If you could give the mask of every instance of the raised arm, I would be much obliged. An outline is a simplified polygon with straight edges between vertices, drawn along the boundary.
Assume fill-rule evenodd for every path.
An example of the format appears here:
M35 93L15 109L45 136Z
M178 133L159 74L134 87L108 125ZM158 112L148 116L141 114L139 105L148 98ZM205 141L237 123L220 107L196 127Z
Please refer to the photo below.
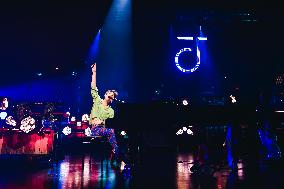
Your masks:
M101 103L101 99L102 100L99 95L98 92L98 91L96 83L96 64L93 64L92 67L92 75L91 88L91 92L93 99L94 105Z
M93 64L92 67L92 73L91 90L91 94L93 98L93 105L90 115L90 120L89 122L92 126L95 122L96 115L97 109L98 107L101 102L101 99L98 93L98 91L96 83L96 64Z
M96 87L96 63L91 66L92 68L92 76L91 87L92 89L96 89L97 85Z

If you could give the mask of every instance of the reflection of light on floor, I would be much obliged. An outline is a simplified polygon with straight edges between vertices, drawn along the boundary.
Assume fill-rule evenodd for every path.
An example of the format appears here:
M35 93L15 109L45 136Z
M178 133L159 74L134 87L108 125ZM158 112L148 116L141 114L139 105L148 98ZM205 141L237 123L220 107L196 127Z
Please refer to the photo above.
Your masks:
M104 161L103 160L102 165L97 165L98 173L98 181L103 188L105 188L110 189L115 187L115 179L116 177L115 172L110 166L109 162L108 161Z
M83 184L84 188L88 186L88 184L90 181L90 156L86 156L84 159L83 176L82 180L83 178Z
M229 171L227 169L223 169L225 170L222 170L215 172L213 176L216 178L216 188L221 189L227 188L226 187L227 183L227 179L229 175Z
M4 137L3 137L1 138L0 139L0 152L2 152L2 147L4 139Z
M59 169L60 175L59 180L62 188L66 188L67 186L67 181L66 177L67 179L69 172L69 161L67 161L69 160L65 161L60 164L60 169L59 167L60 171Z
M244 178L244 174L243 170L238 170L238 176L239 180L243 180Z
M194 159L192 154L179 154L177 157L177 166L176 185L178 189L185 188L191 188L193 187L190 180L190 174L192 173L190 170L190 169L193 165L193 163Z
M59 181L60 188L88 188L91 186L99 186L102 188L106 188L110 189L115 188L116 173L111 167L109 161L99 161L92 159L90 155L89 155L78 158L71 159L67 156L64 161L60 164L59 169L60 174Z
M243 169L244 168L244 164L242 162L238 162L237 165L238 170L239 169Z
M80 186L81 180L81 174L80 170L76 171L75 170L74 176L73 183L75 183L75 186ZM70 185L71 183L73 181L70 181Z
M122 161L120 166L120 170L123 171L125 167L126 164Z
M243 171L244 166L242 162L241 162L237 163L238 172L237 170L237 172L239 180L243 180L244 178L244 169Z
M188 174L194 173L190 171L190 170L193 165L194 164L190 164L186 162L182 162L184 163L178 163L178 172L183 173L190 173Z
M190 171L190 170L193 165L194 164L188 164L188 169L189 173L194 173Z

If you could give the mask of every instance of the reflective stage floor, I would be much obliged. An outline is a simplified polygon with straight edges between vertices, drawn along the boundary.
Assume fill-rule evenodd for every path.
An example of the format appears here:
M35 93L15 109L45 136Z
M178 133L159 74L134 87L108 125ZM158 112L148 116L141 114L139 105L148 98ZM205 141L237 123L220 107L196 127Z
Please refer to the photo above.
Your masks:
M239 159L237 165L237 169L231 169L222 161L202 167L197 171L193 170L194 162L194 153L190 152L180 152L174 153L171 151L163 149L155 149L144 154L134 163L132 169L123 171L112 168L107 160L102 161L91 154L80 154L66 155L65 159L56 163L51 164L51 166L35 166L11 167L6 166L1 168L0 184L0 188L17 189L23 188L30 189L34 188L38 189L53 188L137 188L143 189L148 188L176 188L180 189L189 188L213 188L220 189L224 188L228 189L235 188L241 189L250 188L284 188L284 174L281 162L254 162L250 164Z

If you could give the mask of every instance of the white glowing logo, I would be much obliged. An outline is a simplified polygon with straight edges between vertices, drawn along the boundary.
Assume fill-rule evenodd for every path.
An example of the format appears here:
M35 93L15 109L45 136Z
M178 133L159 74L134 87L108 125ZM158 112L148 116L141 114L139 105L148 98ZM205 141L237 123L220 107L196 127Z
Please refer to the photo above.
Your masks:
M191 48L183 48L179 50L180 51L176 53L175 58L175 63L177 68L181 71L185 73L191 73L195 71L199 68L200 64L200 50L198 46L198 42L197 43L196 45L197 51L196 50L197 56L197 60L196 65L192 68L186 69L181 66L179 62L179 57L182 53L186 52L190 52L192 51ZM178 40L193 40L193 37L177 37ZM207 41L207 37L197 37L198 41Z

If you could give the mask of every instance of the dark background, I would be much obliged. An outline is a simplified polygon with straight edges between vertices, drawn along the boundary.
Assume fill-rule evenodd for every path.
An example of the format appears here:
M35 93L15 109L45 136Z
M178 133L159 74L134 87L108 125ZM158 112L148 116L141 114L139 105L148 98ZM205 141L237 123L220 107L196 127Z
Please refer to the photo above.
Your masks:
M244 103L255 103L260 93L264 93L268 99L272 94L275 74L284 72L282 51L283 39L282 17L280 8L276 2L254 1L218 1L214 2L204 1L199 2L183 1L165 1L161 2L145 1L132 1L132 44L133 52L132 67L130 71L131 79L119 83L114 74L107 86L102 87L101 95L108 86L123 86L122 97L129 102L147 102L153 100L183 98L187 97L198 103L201 95L222 96L227 96L232 93L238 94ZM60 3L43 1L35 3L31 2L2 4L0 14L0 62L1 66L0 85L0 95L10 97L15 101L62 101L80 111L88 111L91 104L89 85L91 77L89 67L85 62L88 51L96 34L103 24L112 2L111 0L74 3ZM171 42L170 34L182 34L192 31L195 36L198 26L202 25L203 33L209 38L206 42L206 56L201 57L207 62L201 62L200 68L192 74L183 74L174 65L175 44ZM108 80L100 74L98 81ZM41 77L36 76L38 72L44 73ZM72 76L72 71L76 71L76 76ZM54 70L57 66L60 70Z

